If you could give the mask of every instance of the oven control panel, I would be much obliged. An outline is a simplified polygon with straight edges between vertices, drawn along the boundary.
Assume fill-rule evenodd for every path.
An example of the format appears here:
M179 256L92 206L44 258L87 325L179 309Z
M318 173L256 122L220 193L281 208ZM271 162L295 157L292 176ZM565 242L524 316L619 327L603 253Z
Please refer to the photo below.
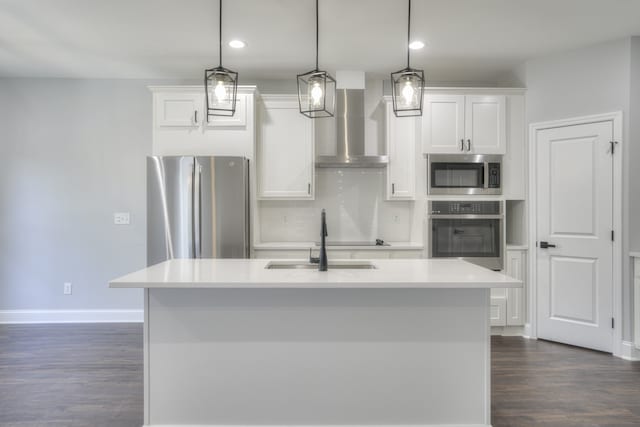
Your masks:
M430 213L433 215L496 215L501 214L501 201L430 201Z

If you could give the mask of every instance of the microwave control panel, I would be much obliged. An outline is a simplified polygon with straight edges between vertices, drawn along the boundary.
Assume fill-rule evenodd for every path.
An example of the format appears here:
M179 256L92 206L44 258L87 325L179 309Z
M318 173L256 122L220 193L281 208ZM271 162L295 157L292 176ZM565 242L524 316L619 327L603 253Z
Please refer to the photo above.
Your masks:
M500 188L500 163L488 163L488 188Z
M501 213L500 205L501 201L430 201L431 208L430 211L432 215L496 215Z

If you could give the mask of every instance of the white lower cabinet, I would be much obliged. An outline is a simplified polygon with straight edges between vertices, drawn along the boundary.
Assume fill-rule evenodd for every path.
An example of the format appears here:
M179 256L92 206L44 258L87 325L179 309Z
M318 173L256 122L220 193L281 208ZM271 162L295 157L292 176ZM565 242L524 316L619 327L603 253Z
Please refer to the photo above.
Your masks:
M491 326L506 326L506 297L499 292L505 293L503 289L491 289L490 314L490 322Z
M305 199L310 200L314 199L314 121L300 114L297 96L293 95L264 95L258 105L257 166L258 199L278 200Z
M525 323L525 306L526 284L526 249L506 249L505 256L505 268L504 273L510 276L523 281L523 288L501 288L491 290L491 326L523 326Z
M640 257L635 257L634 260L634 293L635 297L634 308L634 327L635 335L634 339L636 348L640 350Z
M523 288L506 289L507 308L506 313L506 326L519 326L524 325L525 321L526 269L526 250L507 250L505 260L505 270L506 274L512 277L523 281Z

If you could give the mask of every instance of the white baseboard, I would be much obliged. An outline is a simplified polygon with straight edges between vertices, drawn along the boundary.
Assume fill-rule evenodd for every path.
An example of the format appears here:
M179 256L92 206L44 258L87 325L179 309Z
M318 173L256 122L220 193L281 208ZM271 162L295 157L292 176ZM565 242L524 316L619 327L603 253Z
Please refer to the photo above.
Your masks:
M0 324L26 324L49 323L135 323L144 321L143 310L0 310Z
M631 361L640 361L640 350L635 347L634 343L627 341L622 341L621 354L617 356L623 359Z

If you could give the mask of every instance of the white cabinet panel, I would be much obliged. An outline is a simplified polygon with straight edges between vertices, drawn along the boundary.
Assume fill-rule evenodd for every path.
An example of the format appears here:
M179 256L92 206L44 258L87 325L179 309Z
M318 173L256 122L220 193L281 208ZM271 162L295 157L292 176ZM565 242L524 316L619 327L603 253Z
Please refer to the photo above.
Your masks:
M634 320L635 318L634 331L635 339L634 339L636 348L640 350L640 258L636 257L634 263L634 289L635 300L634 307Z
M416 142L418 133L419 119L416 117L403 117L399 118L395 116L391 102L386 102L386 138L387 152L389 156L389 163L387 167L387 200L414 200L416 193Z
M492 296L490 300L490 322L491 326L506 326L506 299L503 297L494 297Z
M506 110L507 114L507 148L506 153L503 159L502 180L503 186L503 194L506 199L523 200L526 198L526 186L528 165L527 160L527 156L525 116L525 99L524 95L509 95L507 98Z
M154 98L155 106L155 125L160 128L169 127L181 127L198 128L204 118L203 113L204 94L200 93L189 93L170 92L166 93L157 93Z
M313 120L306 117L299 113L299 108L296 96L265 96L259 106L259 129L257 145L258 165L258 198L263 199L314 199L314 139Z
M506 324L510 326L517 326L524 325L525 321L525 291L526 287L521 288L510 288L506 290L507 294L507 303ZM510 276L525 282L526 274L525 266L526 252L522 250L506 250L506 269L505 273Z
M464 95L425 94L423 120L423 153L463 153L464 129L464 117L465 99Z
M506 97L501 95L494 96L472 95L467 95L465 98L465 129L466 151L477 154L504 154L506 151L506 114L505 109L506 101Z

